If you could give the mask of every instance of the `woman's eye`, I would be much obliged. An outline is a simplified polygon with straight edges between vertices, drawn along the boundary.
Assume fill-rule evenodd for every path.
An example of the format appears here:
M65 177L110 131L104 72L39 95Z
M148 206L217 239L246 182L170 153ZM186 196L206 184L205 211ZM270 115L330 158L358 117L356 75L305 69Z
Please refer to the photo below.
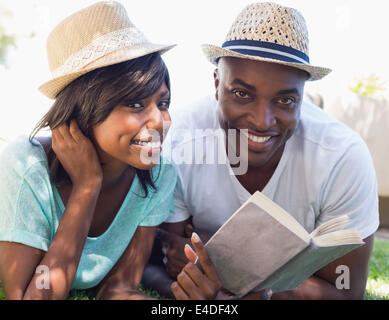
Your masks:
M244 91L240 90L239 90L234 90L233 93L235 96L241 99L247 99L251 97Z
M143 105L139 103L132 103L128 104L128 107L135 109L139 109L143 108Z
M168 100L164 101L162 101L159 103L159 107L163 109L169 109L170 103L170 101Z

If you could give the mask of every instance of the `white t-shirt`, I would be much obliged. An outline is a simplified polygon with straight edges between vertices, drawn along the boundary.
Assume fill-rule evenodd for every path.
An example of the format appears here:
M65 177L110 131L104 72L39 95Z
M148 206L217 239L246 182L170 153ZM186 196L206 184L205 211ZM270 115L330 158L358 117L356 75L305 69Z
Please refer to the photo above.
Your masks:
M273 175L262 192L292 215L310 233L321 224L337 216L348 214L351 221L350 227L358 230L363 239L375 232L379 224L377 184L374 167L368 148L359 135L312 104L304 102L301 108L301 118L294 134L287 142L281 159ZM176 165L178 173L178 180L175 192L175 211L166 222L180 222L192 216L194 225L199 231L212 235L251 195L231 172L230 163L219 164L208 157L210 154L225 151L225 146L218 140L209 148L199 154L197 146L203 146L221 132L218 118L218 102L212 97L208 97L190 106L187 112L173 124L165 144L165 155L172 158Z

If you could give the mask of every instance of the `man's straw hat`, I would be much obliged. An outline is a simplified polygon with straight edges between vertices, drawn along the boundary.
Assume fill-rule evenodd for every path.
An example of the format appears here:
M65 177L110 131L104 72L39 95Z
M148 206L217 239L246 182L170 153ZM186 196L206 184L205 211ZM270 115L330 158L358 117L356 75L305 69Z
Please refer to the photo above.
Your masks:
M61 90L78 77L98 68L108 66L137 58L156 52L164 53L176 45L164 45L151 43L146 38L134 25L130 20L125 9L120 3L113 1L103 1L79 11L62 21L50 34L47 41L47 49L49 65L53 78L39 87L40 91L48 97L54 99Z
M233 57L275 63L297 68L309 72L311 81L320 79L330 73L331 69L310 65L309 54L309 46L308 33L305 21L301 14L296 9L281 6L273 3L256 3L248 6L241 12L233 23L222 47L207 44L202 46L203 51L207 58L213 63L217 65L219 58L226 57Z

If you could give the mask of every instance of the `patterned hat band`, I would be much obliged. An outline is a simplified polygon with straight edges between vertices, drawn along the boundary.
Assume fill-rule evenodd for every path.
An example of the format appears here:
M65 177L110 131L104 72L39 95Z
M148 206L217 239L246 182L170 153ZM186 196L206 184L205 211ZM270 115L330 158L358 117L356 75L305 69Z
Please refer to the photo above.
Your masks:
M302 52L293 48L274 43L254 40L232 40L225 42L222 46L222 48L226 49L242 54L265 58L269 58L272 59L286 62L304 64L308 65L310 63L309 56Z
M120 29L97 38L83 49L72 55L65 61L63 65L52 71L53 78L81 70L84 67L94 61L104 56L117 50L141 44L146 43L148 41L141 31L140 31L134 27L129 27L131 28Z

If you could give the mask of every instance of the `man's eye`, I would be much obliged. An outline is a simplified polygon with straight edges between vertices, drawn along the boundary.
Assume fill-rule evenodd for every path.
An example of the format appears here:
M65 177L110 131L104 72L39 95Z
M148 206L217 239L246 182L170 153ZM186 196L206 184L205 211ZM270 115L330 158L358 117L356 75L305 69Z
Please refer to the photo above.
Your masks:
M240 90L239 90L234 90L233 93L235 96L241 99L247 99L251 97L244 91Z
M290 105L295 102L295 99L289 97L287 98L282 98L278 99L278 103L280 103L282 105Z

